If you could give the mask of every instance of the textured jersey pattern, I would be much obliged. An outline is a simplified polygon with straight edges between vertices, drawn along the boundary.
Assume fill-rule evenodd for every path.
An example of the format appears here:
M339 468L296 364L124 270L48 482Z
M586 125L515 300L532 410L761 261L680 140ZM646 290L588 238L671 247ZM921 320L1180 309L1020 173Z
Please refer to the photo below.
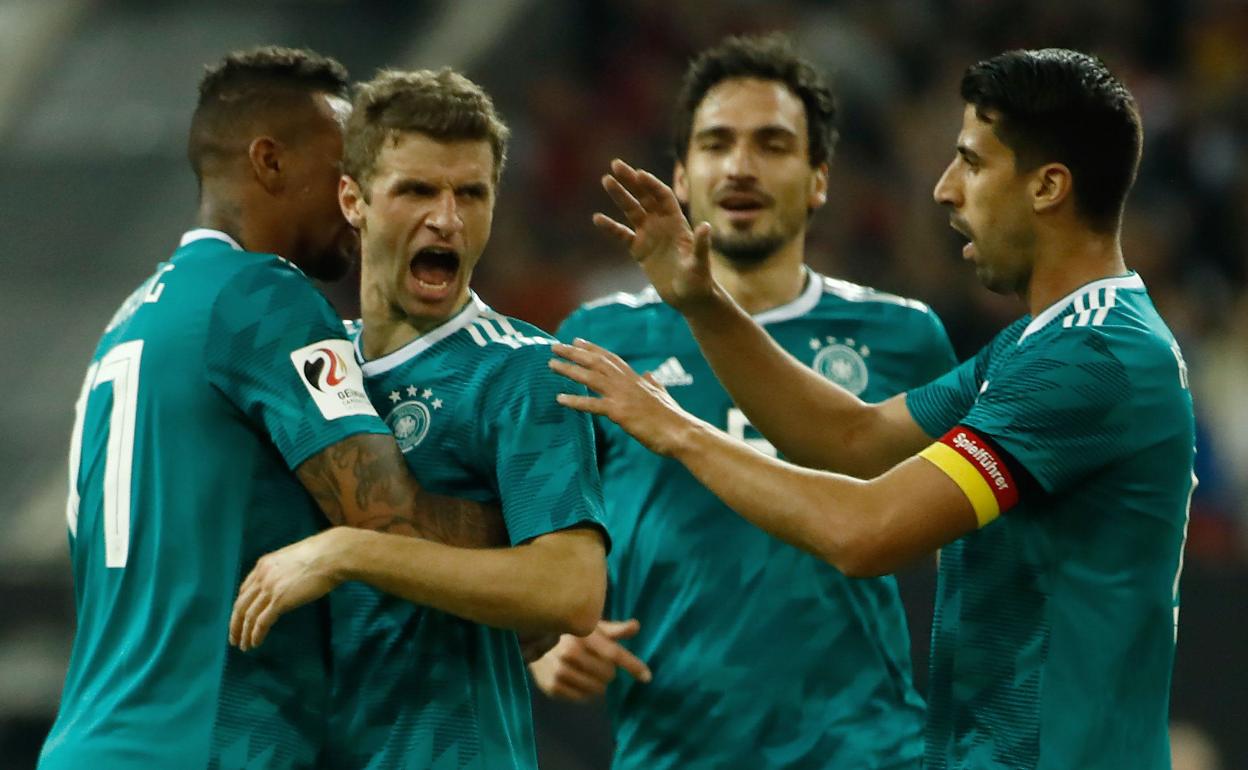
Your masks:
M518 545L551 532L578 526L601 527L601 497L590 418L556 404L555 394L577 389L548 370L551 339L532 326L494 314L475 300L458 317L388 357L364 364L367 391L397 439L414 474L429 491L500 504L511 541ZM407 603L359 584L348 584L333 592L336 697L333 764L335 768L490 770L537 767L526 673L515 632L482 626L436 610Z
M963 424L1004 451L1019 473L1038 482L1012 511L942 550L933 635L926 768L1168 768L1167 711L1177 612L1177 578L1193 479L1193 415L1180 352L1137 277L1092 283L1036 318L1021 318L964 367L908 395L907 403L919 424L935 435L953 424Z
M610 558L609 618L639 618L641 633L624 644L649 663L655 679L642 685L621 671L607 693L616 741L616 769L715 768L915 768L921 755L922 703L912 688L908 634L894 579L849 580L828 565L763 533L729 510L674 461L655 456L610 423L598 421L606 511L615 546ZM757 317L781 346L828 378L869 400L880 401L947 371L955 362L941 322L922 304L813 274L798 300ZM586 305L563 324L561 338L584 337L619 354L639 371L652 371L684 408L765 452L775 451L747 422L714 377L682 318L652 291L612 296Z
M114 385L89 386L84 404L81 462L72 490L81 496L70 528L78 627L60 710L40 761L43 768L255 767L298 768L315 766L328 721L328 608L318 601L285 616L259 650L246 656L226 647L227 622L239 580L260 555L318 531L324 519L288 469L310 453L355 433L387 430L376 416L323 420L291 364L291 351L323 339L344 339L342 328L325 299L301 273L275 256L239 252L220 239L202 238L185 244L122 306L102 338L93 360L98 362L122 345L142 339L142 358L130 363L137 385L125 567L106 567L103 500L109 464Z

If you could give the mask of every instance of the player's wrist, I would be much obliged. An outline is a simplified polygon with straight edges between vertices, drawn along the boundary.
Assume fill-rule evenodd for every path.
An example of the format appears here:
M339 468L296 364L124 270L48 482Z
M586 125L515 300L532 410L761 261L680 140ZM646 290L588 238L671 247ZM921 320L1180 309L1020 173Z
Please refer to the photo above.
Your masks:
M372 532L349 526L337 526L325 531L321 536L323 540L317 560L321 572L336 585L352 580L359 579L359 565L367 561L367 541Z
M723 286L712 278L710 287L707 291L693 296L686 297L678 309L690 324L713 328L717 323L721 322L730 314L734 302Z
M716 430L707 423L685 413L678 422L674 423L668 434L668 440L664 446L658 448L660 453L670 457L684 464L704 450L711 432Z

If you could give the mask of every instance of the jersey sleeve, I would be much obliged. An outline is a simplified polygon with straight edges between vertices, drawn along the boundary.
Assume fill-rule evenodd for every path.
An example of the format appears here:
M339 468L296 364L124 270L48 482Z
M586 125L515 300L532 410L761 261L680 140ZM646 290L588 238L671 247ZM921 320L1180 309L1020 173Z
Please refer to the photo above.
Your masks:
M570 344L579 337L602 345L596 336L591 319L590 311L582 307L570 314L559 326L555 335L559 341ZM591 415L591 423L594 429L597 463L601 469L608 449L608 420L600 415ZM568 380L569 387L582 387Z
M590 416L557 404L558 393L586 394L585 388L554 373L547 365L551 350L543 344L515 349L495 372L485 392L480 422L490 428L497 485L504 518L512 543L519 544L545 534L572 527L589 525L600 529L604 535L602 493Z
M313 284L294 268L275 259L243 270L224 286L214 302L203 354L208 381L258 428L268 435L292 471L318 451L356 433L389 433L365 394L362 375L340 319Z
M1076 329L1022 350L999 369L962 424L995 444L1047 492L1056 494L1098 468L1136 450L1130 439L1131 414L1146 418L1133 400L1132 376L1110 342L1110 332L1099 329Z
M951 369L924 385L908 391L906 395L906 405L911 415L928 436L935 437L943 435L966 415L974 404L985 374L989 350L987 346L974 357Z
M931 381L953 370L958 364L955 352L946 330L938 315L929 308L922 316L914 335L919 356L913 371L914 377L911 387L918 386Z
M1114 345L1110 330L1078 329L1028 346L998 368L968 414L922 455L943 469L964 489L982 526L1030 494L1060 494L1090 474L1143 448L1155 438L1155 431L1136 428L1159 414L1176 387L1154 386L1176 368L1141 338ZM1127 357L1143 365L1126 366L1123 359Z

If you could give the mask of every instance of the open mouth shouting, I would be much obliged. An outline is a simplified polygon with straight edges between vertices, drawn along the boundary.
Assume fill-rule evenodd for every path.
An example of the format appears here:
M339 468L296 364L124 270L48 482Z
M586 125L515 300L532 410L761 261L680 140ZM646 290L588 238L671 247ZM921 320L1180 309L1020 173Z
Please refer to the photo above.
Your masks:
M449 298L458 291L458 279L461 263L460 255L453 249L443 246L427 246L417 251L410 261L408 268L408 287L416 297L428 301L439 301Z

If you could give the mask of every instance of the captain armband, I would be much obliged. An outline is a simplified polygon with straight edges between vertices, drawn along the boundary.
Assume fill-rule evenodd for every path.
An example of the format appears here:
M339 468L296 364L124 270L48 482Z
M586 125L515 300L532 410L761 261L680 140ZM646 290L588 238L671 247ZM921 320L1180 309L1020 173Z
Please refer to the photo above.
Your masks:
M1018 503L1019 487L1005 460L1004 453L969 428L959 425L918 454L942 470L961 488L971 503L981 528Z

